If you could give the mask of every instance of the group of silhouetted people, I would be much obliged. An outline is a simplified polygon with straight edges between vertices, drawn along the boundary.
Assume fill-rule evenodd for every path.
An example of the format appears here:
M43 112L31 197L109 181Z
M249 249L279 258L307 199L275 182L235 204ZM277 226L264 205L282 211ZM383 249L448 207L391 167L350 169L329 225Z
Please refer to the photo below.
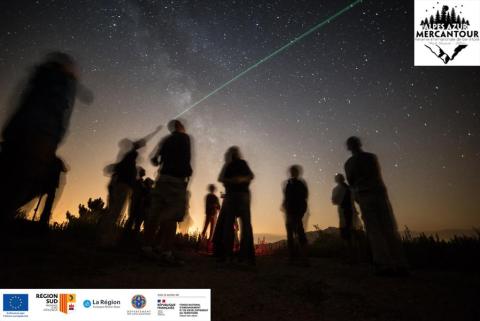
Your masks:
M55 194L59 187L61 174L68 169L56 153L67 131L76 97L88 104L92 102L94 95L79 82L76 63L68 54L55 52L46 56L45 60L37 66L22 93L16 109L3 128L0 157L0 207L2 223L8 223L23 205L35 198L48 195L40 220L44 226L48 226ZM188 184L193 172L191 165L191 142L183 123L173 119L168 125L169 135L162 139L151 156L151 163L159 168L156 181L146 177L145 170L137 166L138 151L159 131L161 127L145 137L135 141L125 140L120 142L120 151L117 163L107 166L106 172L110 177L107 210L98 223L98 244L109 247L118 241L118 231L123 212L129 203L129 212L124 227L125 233L139 233L144 226L142 254L169 264L181 264L181 259L175 256L173 249L178 223L184 219L188 208ZM361 225L354 203L358 203L377 273L383 275L406 274L407 268L393 212L381 174L379 162L375 154L363 152L360 138L350 137L345 144L352 155L345 164L346 181L342 173L335 176L336 186L332 193L332 203L338 206L341 235L350 245ZM207 228L213 245L214 256L221 262L229 262L235 259L248 264L255 264L255 252L250 209L251 195L249 186L255 176L238 148L233 145L225 154L225 162L217 180L224 185L225 192L220 203L214 184L208 187L209 193L205 199L205 224L200 237L206 238ZM290 176L283 186L283 199L289 256L292 261L299 260L308 265L307 240L304 229L304 220L308 210L308 187L302 176L302 166L294 165L289 170ZM238 255L234 255L234 246L238 228L240 232Z
M129 213L123 228L123 235L127 237L133 233L138 234L143 223L143 240L142 253L149 258L158 260L165 264L182 264L182 260L174 255L173 247L178 223L184 220L188 206L188 195L187 186L193 171L191 167L191 146L190 139L182 122L178 120L171 120L168 125L169 135L162 139L156 147L151 157L151 164L159 168L157 177L155 181L145 177L145 170L137 166L138 150L146 146L147 142L160 130L161 126L145 137L133 142L124 138L120 143L120 152L117 163L107 166L106 171L111 177L108 187L108 195L107 210L100 220L98 227L98 239L99 245L107 247L117 244L121 238L118 232L125 208L129 205Z

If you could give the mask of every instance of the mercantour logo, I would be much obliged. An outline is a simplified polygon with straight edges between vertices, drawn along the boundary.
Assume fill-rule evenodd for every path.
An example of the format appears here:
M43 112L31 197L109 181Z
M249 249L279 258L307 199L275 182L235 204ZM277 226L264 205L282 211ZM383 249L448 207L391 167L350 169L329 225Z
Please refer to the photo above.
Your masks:
M441 1L431 0L415 0L415 65L418 66L480 66L480 0L445 0Z

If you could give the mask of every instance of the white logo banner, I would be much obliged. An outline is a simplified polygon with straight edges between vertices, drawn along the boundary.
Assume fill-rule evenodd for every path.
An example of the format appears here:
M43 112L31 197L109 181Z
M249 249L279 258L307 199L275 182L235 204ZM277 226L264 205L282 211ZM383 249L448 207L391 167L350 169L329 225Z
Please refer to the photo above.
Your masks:
M94 321L125 321L142 320L146 321L155 320L175 321L179 320L186 321L211 321L211 289L0 289L0 311L2 320L49 321L63 320Z
M414 31L415 32L414 57L415 66L480 66L480 0L415 0Z

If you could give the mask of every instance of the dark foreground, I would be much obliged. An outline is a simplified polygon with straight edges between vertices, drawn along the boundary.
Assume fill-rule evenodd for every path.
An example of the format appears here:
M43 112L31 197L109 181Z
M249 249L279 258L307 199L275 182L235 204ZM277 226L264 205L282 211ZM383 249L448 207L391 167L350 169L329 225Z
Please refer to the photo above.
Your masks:
M0 288L212 288L212 320L316 320L337 320L383 320L387 321L402 320L480 320L479 294L480 282L479 274L426 270L415 270L409 278L381 278L373 276L368 265L349 265L333 259L312 259L311 268L288 266L282 257L259 257L256 268L219 265L211 258L191 252L182 252L187 264L182 268L163 267L143 259L135 249L123 250L96 250L88 242L63 238L51 233L47 236L17 235L8 237L2 232L1 253L2 258L0 282Z

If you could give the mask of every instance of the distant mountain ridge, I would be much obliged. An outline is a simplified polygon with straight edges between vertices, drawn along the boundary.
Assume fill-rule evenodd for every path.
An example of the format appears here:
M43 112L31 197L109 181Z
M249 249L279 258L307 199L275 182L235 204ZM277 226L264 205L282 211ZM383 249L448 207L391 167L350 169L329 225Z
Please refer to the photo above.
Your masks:
M469 229L444 229L433 231L427 231L423 232L410 230L410 234L414 237L421 235L422 233L428 236L434 236L438 235L439 238L443 240L447 240L451 239L456 236L468 236L470 237L478 235L474 228ZM255 233L254 236L255 243L259 243L259 239L261 241L265 238L265 243L273 243L284 240L286 239L286 235L275 234L271 233ZM338 234L340 230L336 227L329 227L320 231L327 233L332 234ZM310 241L315 240L317 231L306 231L307 239ZM401 230L402 236L405 230Z
M439 238L443 240L448 240L453 238L456 236L466 236L470 237L478 235L478 232L473 228L469 229L446 229L434 231L424 231L426 232L410 231L410 232L413 237L418 236L423 233L424 234L428 236L434 236L438 235Z

